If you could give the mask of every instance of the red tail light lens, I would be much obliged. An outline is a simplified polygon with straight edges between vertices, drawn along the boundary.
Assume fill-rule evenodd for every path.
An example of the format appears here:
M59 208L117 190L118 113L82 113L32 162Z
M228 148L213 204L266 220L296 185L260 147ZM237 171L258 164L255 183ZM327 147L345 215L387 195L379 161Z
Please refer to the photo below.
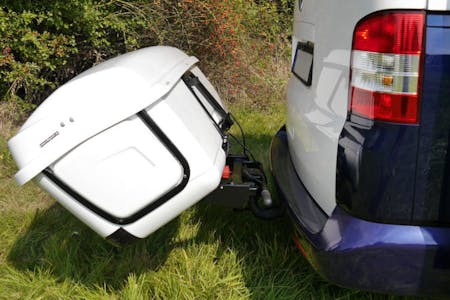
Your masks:
M357 50L401 54L420 54L422 50L422 46L425 14L420 12L388 12L371 16L359 23L355 31L354 42L354 49Z
M351 101L351 112L371 119L403 123L418 123L419 117L419 96L421 56L423 52L423 45L425 18L425 12L394 12L390 11L369 16L360 22L355 29L352 56Z
M407 123L417 123L418 119L418 100L416 95L407 95L383 93L369 91L357 88L352 88L352 109L362 115L371 119L386 120L384 121Z

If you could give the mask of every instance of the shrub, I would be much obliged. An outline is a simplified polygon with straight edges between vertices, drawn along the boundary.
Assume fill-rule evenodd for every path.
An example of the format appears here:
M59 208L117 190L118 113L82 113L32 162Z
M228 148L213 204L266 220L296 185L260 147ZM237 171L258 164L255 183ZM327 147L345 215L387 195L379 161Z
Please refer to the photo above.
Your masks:
M79 0L65 1L57 0L55 1L10 1L0 9L0 47L1 51L0 60L0 92L6 101L14 101L24 110L28 110L41 102L48 94L52 90L78 73L107 57L139 47L136 36L139 30L144 31L145 23L137 18L127 18L131 14L129 8L125 4L117 1L106 4L99 2Z
M292 23L292 11L295 0L263 1L233 0L208 0L204 1L180 0L177 5L173 5L173 1L156 1L158 5L142 7L143 11L147 10L147 15L154 16L151 27L149 40L156 40L161 44L171 45L182 49L200 58L202 68L227 102L247 102L262 109L271 100L284 98L283 92L289 71L288 64L290 47L288 40Z
M50 1L11 0L0 3L0 96L3 101L13 102L17 116L30 110L42 101L58 86L84 70L105 59L137 48L159 44L170 45L180 48L201 59L202 66L223 91L228 101L238 101L244 94L253 93L247 89L260 90L264 83L254 74L263 72L264 67L286 54L287 39L291 23L290 15L294 0L262 1L234 0L207 0L203 1L185 0L112 0L108 1L88 0L56 0ZM234 91L237 82L244 83L241 89Z

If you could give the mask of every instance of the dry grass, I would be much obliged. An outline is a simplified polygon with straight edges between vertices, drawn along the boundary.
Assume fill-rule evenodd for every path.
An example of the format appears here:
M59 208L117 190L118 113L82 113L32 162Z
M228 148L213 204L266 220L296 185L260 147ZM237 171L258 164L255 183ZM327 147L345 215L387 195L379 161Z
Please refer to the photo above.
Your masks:
M220 64L205 64L202 66L217 89L224 100L228 103L235 104L242 107L264 110L271 107L273 103L279 103L284 101L285 97L285 87L290 74L290 66L289 41L285 40L279 40L275 45L248 38L240 42L243 47L238 49L238 60L234 61L224 61Z
M17 130L20 120L18 120L17 116L20 115L19 110L16 103L11 101L0 101L0 137L5 138L3 139L8 139L13 136L13 135Z

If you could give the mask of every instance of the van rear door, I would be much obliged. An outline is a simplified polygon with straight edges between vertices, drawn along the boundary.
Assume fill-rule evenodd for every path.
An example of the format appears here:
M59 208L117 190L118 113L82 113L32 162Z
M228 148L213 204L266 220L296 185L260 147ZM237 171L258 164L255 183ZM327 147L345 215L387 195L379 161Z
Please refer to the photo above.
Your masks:
M424 64L424 74L421 105L421 115L416 180L415 197L413 213L413 221L417 223L440 224L450 224L450 100L450 14L436 11L450 9L450 1L429 1L429 7L435 11L429 11L427 15L426 46Z

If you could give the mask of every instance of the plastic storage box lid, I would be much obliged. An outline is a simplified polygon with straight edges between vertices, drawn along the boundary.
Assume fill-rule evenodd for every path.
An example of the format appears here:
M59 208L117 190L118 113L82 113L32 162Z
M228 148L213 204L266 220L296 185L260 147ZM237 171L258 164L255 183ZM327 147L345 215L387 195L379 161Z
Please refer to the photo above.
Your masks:
M59 88L43 103L36 110L22 127L16 136L9 141L9 148L19 168L15 176L17 182L22 185L29 181L58 159L80 144L99 133L146 108L169 92L185 72L195 65L199 61L194 57L190 57L180 50L170 47L151 47L132 52L110 60L88 70Z

